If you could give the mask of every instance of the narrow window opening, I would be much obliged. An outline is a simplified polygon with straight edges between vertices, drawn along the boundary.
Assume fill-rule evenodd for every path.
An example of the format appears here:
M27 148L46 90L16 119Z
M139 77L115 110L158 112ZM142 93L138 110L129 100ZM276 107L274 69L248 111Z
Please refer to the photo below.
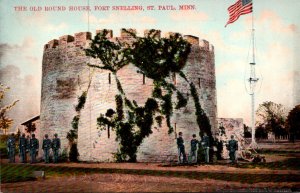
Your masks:
M110 137L110 126L108 126L107 133L109 139Z
M111 73L109 73L108 76L108 81L110 85L111 83Z
M176 125L178 124L174 123L174 127L175 139L177 139L177 134Z
M201 87L201 80L202 79L198 78L198 85L200 89Z
M143 85L145 85L145 74L143 74Z

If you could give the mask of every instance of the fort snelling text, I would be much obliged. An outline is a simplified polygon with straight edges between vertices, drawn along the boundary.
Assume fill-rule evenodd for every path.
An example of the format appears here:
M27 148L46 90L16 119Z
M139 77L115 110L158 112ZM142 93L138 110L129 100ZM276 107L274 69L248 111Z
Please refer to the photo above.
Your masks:
M76 5L77 6L26 6L14 6L14 10L17 11L47 11L45 12L52 11L56 11L61 12L68 11L72 12L79 11L127 11L145 11L145 10L149 11L156 10L164 11L185 10L196 10L196 6L194 5L177 5L179 6L171 5L159 5L155 6L151 5L145 6L136 5L126 6L110 6L100 5L88 6L84 5L80 6Z

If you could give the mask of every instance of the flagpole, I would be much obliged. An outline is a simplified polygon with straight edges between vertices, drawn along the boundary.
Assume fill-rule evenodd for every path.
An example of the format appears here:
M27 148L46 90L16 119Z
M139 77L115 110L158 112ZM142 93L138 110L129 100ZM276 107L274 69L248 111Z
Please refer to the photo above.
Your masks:
M251 121L252 135L252 139L251 143L249 147L251 147L254 149L258 148L257 144L255 140L255 86L258 80L258 78L256 78L255 69L255 38L254 19L253 4L253 0L238 0L237 2L232 5L227 9L229 13L229 18L225 26L225 27L229 24L235 22L240 16L245 14L252 13L252 29L251 33L252 45L252 60L250 63L250 78L248 79L250 86L250 93L249 93L251 97Z
M255 59L255 38L254 19L254 14L252 9L252 35L251 33L252 39L252 62L250 62L250 76L249 80L250 86L251 106L251 122L252 134L252 138L251 143L249 147L250 147L257 150L258 146L255 140L255 88L256 84L259 79L257 77L256 79L255 64L256 66Z

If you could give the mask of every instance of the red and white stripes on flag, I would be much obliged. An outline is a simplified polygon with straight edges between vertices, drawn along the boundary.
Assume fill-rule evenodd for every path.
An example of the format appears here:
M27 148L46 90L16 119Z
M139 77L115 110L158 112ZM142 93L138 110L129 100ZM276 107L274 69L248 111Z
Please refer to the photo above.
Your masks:
M229 15L229 19L225 27L229 24L234 22L242 15L247 14L252 12L252 0L238 0L235 4L231 5L228 9Z

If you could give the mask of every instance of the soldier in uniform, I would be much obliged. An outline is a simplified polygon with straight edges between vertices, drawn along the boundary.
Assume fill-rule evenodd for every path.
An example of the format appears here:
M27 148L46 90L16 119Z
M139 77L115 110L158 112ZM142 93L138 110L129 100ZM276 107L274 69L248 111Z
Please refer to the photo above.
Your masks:
M27 154L29 153L28 159L30 156L30 137L31 136L27 135L26 140L27 145L26 148L26 162L27 160Z
M45 139L44 139L42 144L42 148L44 152L44 155L45 163L49 163L49 153L51 146L51 141L48 137L48 134L45 134Z
M19 152L21 160L22 163L26 163L27 161L26 157L27 143L27 139L25 138L25 134L23 133L21 137L19 139Z
M201 144L204 151L205 161L205 163L209 163L209 152L210 144L209 135L208 137L206 133L205 132L203 138L202 136Z
M14 134L13 132L9 138L8 138L7 142L7 146L9 161L9 163L15 163L15 139Z
M184 141L182 137L182 132L180 132L178 133L179 137L177 139L178 155L179 163L182 163L181 158L181 154L183 157L183 163L186 163L187 162L186 157L185 150Z
M191 141L191 159L192 163L197 163L197 146L199 142L196 138L196 134L194 134L192 135L193 139Z
M57 163L58 162L59 154L59 150L61 145L60 140L57 136L58 136L55 132L54 137L54 139L52 141L52 149L54 156L54 163Z
M30 150L31 162L29 163L34 163L36 162L36 158L39 147L39 143L38 139L35 138L35 134L32 134L32 138L30 140Z
M238 143L235 139L234 141L234 137L235 136L231 135L231 140L229 140L227 148L228 149L231 162L231 163L235 163L236 158L235 154L238 149Z

